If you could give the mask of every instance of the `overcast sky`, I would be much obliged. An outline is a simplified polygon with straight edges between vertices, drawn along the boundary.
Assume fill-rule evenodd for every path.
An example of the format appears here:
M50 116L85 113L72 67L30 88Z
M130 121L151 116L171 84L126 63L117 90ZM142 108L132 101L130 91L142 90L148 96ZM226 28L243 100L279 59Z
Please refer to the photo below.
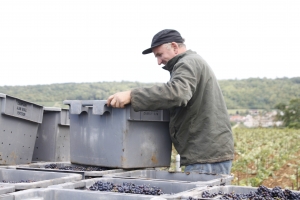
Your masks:
M161 68L157 63L153 54L142 55L142 51L150 46L153 35L159 31L166 28L178 30L186 40L187 48L195 51L199 54L209 63L219 80L224 79L243 79L252 77L269 78L294 77L300 76L300 0L231 0L184 0L94 0L0 0L0 86L7 85L29 85L74 82L129 81L152 82L165 82L169 80L169 73Z

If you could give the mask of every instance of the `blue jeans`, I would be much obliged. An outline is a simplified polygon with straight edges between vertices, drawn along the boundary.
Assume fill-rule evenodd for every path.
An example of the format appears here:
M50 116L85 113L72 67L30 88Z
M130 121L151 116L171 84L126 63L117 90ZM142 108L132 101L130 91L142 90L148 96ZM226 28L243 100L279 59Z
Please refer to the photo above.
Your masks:
M230 175L231 168L232 164L232 160L228 160L228 161L214 163L196 164L189 165L185 167L185 172L189 172L194 171L200 173L218 174L226 174Z

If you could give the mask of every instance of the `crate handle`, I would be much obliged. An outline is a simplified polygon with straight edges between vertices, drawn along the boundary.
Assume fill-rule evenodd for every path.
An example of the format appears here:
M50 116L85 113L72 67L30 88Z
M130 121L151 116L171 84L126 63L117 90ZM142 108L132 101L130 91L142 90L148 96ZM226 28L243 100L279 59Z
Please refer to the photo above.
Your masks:
M95 100L93 103L93 114L96 115L102 115L106 112L107 112L111 113L112 111L112 107L108 107L107 105L107 101L105 100Z
M106 112L112 113L112 109L111 107L107 107L106 102L108 101L104 100L65 100L63 103L66 105L70 105L70 113L73 114L79 114L83 111L87 111L87 109L83 107L88 106L92 106L93 108L93 114L96 115L102 115Z

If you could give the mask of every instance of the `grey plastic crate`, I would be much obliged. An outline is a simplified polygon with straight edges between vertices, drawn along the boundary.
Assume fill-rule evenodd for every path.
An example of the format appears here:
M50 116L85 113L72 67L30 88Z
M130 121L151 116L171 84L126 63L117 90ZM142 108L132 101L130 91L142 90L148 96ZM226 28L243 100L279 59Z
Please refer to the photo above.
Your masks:
M0 185L0 195L13 192L15 191L15 186L12 186Z
M69 111L68 109L64 109L52 107L44 107L43 116L43 122L39 125L33 154L32 161L51 161L55 162L66 161L70 161L70 130Z
M62 189L45 188L41 189L31 189L17 192L8 194L9 195L0 195L0 200L70 200L68 199L75 200L165 200L165 198L149 196L139 196L128 194L110 193L104 192L98 193L100 192L84 191L76 190Z
M98 178L88 179L76 182L71 183L67 183L56 185L50 186L47 188L69 189L86 189L93 185L96 181L109 182L121 185L125 182L130 182L137 185L147 185L159 187L164 193L165 194L158 196L167 199L180 199L182 195L189 191L198 190L196 191L207 189L207 186L199 186L195 183L172 182L166 181L144 180L139 179L111 178L104 177L102 178ZM153 195L131 194L137 197L141 197L148 196L156 197ZM93 191L100 194L103 192L101 191ZM116 193L114 192L106 192L109 193ZM120 193L118 194L122 194L124 193Z
M38 126L42 121L43 117L43 108L42 106L7 95L0 93L0 107L1 111L0 116L0 165L8 165L23 164L30 163L32 159L33 152Z
M0 185L15 186L16 191L17 190L21 190L35 188L43 188L47 187L51 185L59 184L72 181L78 181L82 179L82 175L78 174L65 173L53 172L31 171L26 170L4 169L0 169ZM8 181L12 181L31 180L36 182L24 183L4 183L2 182L3 180Z
M70 158L72 163L128 169L133 168L162 167L170 166L171 150L171 141L169 133L169 112L163 110L135 112L129 104L123 109L108 107L106 105L106 100L88 100L84 101L74 100L65 100L63 103L70 106Z
M84 165L74 164L73 164L69 162L54 162L56 163L50 162L39 162L35 163L32 163L28 165L24 165L14 166L15 169L24 169L28 168L33 170L37 170L61 172L80 172L77 170L63 170L55 169L45 168L46 165L53 164L57 164L58 167L73 166L83 166L88 167ZM125 170L121 169L107 169L109 170L99 171L81 171L84 177L83 178L97 177L101 177L104 175L112 173L125 172ZM9 167L12 168L13 166Z
M158 180L169 181L174 181L195 182L199 185L205 185L209 186L218 185L226 185L230 184L232 179L233 179L233 176L229 175L218 175L199 173L193 172L189 173L177 172L171 172L159 170L144 169L146 170L137 170L125 172L115 173L104 175L104 177L125 178L146 179Z
M220 195L219 195L213 198L203 198L202 195L204 191L207 191L211 193L217 193L220 191L222 191L224 193L233 193L237 194L240 193L247 194L251 192L256 192L258 188L258 187L237 186L228 185L230 186L216 186L203 190L197 190L189 191L185 193L183 193L182 198L183 199L187 199L190 197L194 198L195 199L218 199L222 196ZM299 191L294 191L292 192L300 193Z

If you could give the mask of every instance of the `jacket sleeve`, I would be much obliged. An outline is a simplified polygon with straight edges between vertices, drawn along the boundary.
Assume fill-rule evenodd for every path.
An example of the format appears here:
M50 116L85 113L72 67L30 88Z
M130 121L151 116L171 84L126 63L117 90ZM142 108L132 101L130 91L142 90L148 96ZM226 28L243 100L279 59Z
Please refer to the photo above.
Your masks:
M197 73L195 68L186 63L180 62L174 66L170 81L166 83L157 85L147 88L139 88L131 90L131 105L135 111L149 110L153 110L168 109L174 107L187 106L188 102L192 97L197 85L198 81L198 77L201 77Z

